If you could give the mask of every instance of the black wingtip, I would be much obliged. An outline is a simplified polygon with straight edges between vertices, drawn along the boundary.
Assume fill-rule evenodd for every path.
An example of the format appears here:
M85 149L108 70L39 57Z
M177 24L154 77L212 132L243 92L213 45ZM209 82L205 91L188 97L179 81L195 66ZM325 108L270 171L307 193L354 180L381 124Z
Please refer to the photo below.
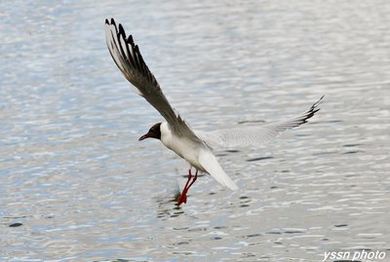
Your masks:
M116 24L114 18L111 18L111 24L115 26L116 28Z
M124 40L128 43L132 45L134 45L134 40L132 35L129 35L126 41L126 33L124 29L124 28L120 22L118 25L118 27L117 26L115 21L114 18L106 18L105 20L105 24L108 25L114 25L114 26L117 30L117 33L122 35ZM119 28L119 31L118 29L116 28Z
M127 39L127 43L130 43L132 46L134 44L134 40L132 35L129 35Z
M119 34L122 34L124 40L125 38L126 40L126 36L124 28L123 28L122 24L119 24Z
M315 102L313 106L318 106L323 100L325 96L326 95L323 95L319 98L321 99L319 99Z
M312 113L313 115L319 111L320 111L320 108L316 108L316 109L312 111Z
M320 111L319 105L322 101L324 97L324 95L314 103L312 105L306 113L300 118L299 118L296 126L298 126L300 125L308 122L308 119L312 118L318 111Z
M310 111L314 113L315 113L321 109L317 107L321 104L321 101L322 103L324 97L326 96L324 95L322 95L311 107L309 111L310 113Z

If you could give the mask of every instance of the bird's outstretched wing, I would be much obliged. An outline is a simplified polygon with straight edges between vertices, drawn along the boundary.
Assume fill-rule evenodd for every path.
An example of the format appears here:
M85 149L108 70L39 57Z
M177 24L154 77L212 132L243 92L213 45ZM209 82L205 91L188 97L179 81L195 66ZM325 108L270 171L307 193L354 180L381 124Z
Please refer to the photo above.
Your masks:
M144 61L138 46L134 43L132 35L127 36L121 24L117 25L113 17L110 21L106 18L105 23L106 42L110 53L114 61L127 80L135 87L138 94L143 97L165 118L173 132L174 132L179 136L186 136L191 139L199 140L193 132L179 115L175 113L175 112L164 95L156 79Z
M308 110L299 117L286 121L266 124L259 126L239 126L234 128L205 132L204 131L196 132L199 137L211 147L215 149L219 148L233 148L260 145L269 141L278 136L283 131L302 125L317 112L320 110L319 105L324 96L322 96L319 100L312 105Z

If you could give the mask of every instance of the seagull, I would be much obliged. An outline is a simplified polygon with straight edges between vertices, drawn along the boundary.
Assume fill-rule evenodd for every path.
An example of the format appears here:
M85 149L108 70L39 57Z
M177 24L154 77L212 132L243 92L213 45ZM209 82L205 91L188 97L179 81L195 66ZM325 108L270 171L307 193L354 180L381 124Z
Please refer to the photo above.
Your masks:
M291 120L266 124L259 126L240 126L227 129L206 132L192 130L189 126L182 118L172 107L163 93L158 82L144 61L138 46L134 42L132 35L126 36L125 30L121 24L117 24L113 18L105 20L105 25L106 43L109 51L115 63L126 79L135 87L135 91L154 107L161 115L166 120L157 123L152 126L147 133L140 137L139 141L151 138L160 140L164 146L171 150L190 164L187 181L181 193L178 197L177 202L179 206L183 203L187 203L187 194L189 189L196 182L199 171L210 175L220 184L232 190L237 190L238 188L236 184L224 171L213 152L215 148L222 147L227 148L258 145L271 140L285 130L300 126L305 123L319 110L318 106L322 100L323 96L308 109L305 113ZM193 167L195 171L194 176L192 172Z

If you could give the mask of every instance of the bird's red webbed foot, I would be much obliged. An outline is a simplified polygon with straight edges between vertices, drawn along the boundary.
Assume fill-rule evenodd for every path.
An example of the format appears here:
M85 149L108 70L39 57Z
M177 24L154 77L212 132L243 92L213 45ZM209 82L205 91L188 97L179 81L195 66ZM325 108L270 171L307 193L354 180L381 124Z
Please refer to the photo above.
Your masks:
M187 193L190 188L194 183L197 180L198 170L196 170L195 176L192 176L191 169L189 169L187 182L186 183L184 187L182 192L178 198L178 205L180 205L187 202Z

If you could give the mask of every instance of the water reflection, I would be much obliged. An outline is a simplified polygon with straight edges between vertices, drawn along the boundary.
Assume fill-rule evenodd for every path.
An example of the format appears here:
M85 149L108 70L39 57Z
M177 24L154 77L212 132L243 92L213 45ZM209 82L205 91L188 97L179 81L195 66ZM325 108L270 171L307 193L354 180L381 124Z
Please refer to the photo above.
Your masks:
M177 202L181 192L180 193L179 188L172 196L167 198L168 199L160 198L156 200L158 206L157 213L157 218L163 219L174 218L184 214L184 210L179 206L178 207Z

